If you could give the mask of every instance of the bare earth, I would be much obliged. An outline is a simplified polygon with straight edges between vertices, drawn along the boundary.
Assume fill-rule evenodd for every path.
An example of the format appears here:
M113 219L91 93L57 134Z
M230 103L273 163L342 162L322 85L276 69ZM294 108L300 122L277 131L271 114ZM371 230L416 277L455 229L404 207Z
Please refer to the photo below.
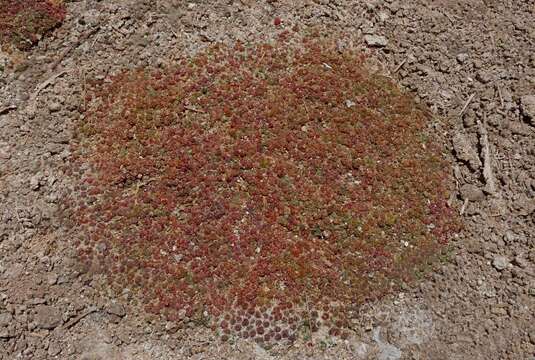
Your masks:
M105 1L85 0L68 3L67 21L29 53L17 56L0 53L0 104L0 359L429 359L535 359L535 0L370 0L190 1ZM103 278L80 270L56 209L61 197L74 186L61 170L67 158L72 125L78 118L87 79L104 77L133 66L164 66L185 53L190 54L214 42L252 41L267 40L295 25L346 34L340 45L359 47L373 55L378 70L395 78L431 108L436 117L430 128L448 142L457 188L451 199L452 206L462 212L466 230L451 244L451 255L417 285L362 308L353 324L354 333L347 341L317 343L313 347L300 340L288 349L265 350L250 342L221 343L209 329L192 326L180 327L141 312L125 292L120 298L102 291ZM283 21L278 27L273 22L277 16Z

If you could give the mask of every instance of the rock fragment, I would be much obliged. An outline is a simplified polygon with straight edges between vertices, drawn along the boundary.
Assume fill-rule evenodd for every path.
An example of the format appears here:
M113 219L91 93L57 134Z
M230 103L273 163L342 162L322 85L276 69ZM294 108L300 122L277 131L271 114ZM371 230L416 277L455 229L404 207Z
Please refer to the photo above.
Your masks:
M506 269L509 265L509 260L504 256L499 255L494 257L492 264L498 271L502 271Z
M9 160L11 157L9 145L6 143L4 143L0 142L0 160Z
M49 344L48 351L48 355L52 357L55 356L59 355L61 353L62 349L59 343L57 342L52 342Z
M30 189L35 191L39 189L40 185L41 176L40 174L36 174L30 178L29 183Z
M461 64L463 64L468 58L469 57L468 54L464 53L459 53L456 58L457 61Z
M59 326L62 322L62 318L60 310L53 306L41 305L36 308L34 320L37 327L44 329L51 330Z
M461 185L460 191L462 198L471 201L480 201L484 199L485 197L484 193L481 189L474 185L470 184L466 184L462 186Z
M368 34L364 36L364 40L368 46L375 47L385 47L388 43L388 41L386 37L378 35L372 34Z
M61 108L61 104L57 102L51 102L48 106L49 111L52 112L56 112L60 110Z
M115 315L120 317L124 317L126 314L126 312L123 306L119 304L115 303L111 303L106 309L106 311L110 314Z
M518 255L514 258L513 263L513 264L521 268L527 268L529 265L528 261L521 256L522 255Z
M492 81L492 76L488 72L480 70L481 71L478 71L476 75L476 79L480 82L484 84L486 84Z
M459 134L455 135L452 141L455 153L458 159L467 163L472 170L477 170L481 166L481 162L476 151L474 147L471 146L467 138L463 135L459 133Z
M524 95L526 96L522 96L520 100L522 113L527 120L529 121L531 125L535 126L535 95Z
M13 316L10 313L6 312L4 313L0 313L0 327L6 327L10 325L13 320Z

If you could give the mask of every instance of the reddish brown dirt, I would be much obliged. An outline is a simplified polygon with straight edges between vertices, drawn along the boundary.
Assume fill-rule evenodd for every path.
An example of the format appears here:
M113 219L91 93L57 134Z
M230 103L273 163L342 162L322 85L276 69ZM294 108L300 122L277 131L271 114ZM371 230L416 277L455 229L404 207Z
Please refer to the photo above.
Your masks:
M28 53L0 55L0 359L435 359L532 359L535 355L535 117L535 49L535 1L394 1L190 1L88 1L69 2L66 23ZM347 34L339 46L355 46L372 54L377 70L395 78L433 111L435 119L429 128L450 143L450 157L457 186L450 203L463 216L465 232L452 242L450 254L417 285L360 309L354 317L353 334L347 341L319 342L310 348L302 338L289 348L265 350L245 340L223 345L207 328L192 324L182 328L140 312L128 291L117 297L102 290L102 278L79 268L57 210L59 201L74 186L61 170L68 156L72 125L81 115L78 110L85 93L87 79L104 77L135 66L161 66L218 41L265 41L296 24L302 27Z

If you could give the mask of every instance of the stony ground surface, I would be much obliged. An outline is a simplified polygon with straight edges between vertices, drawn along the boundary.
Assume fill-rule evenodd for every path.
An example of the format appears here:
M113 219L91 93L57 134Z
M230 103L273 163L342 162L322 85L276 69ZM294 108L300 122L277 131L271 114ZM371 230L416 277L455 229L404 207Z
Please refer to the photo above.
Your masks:
M0 54L0 359L456 359L535 359L535 25L535 0L499 0L328 1L324 0L236 1L100 1L86 0L69 2L67 22L27 54ZM183 328L142 314L127 293L119 297L102 292L102 279L78 267L57 210L60 198L73 187L61 169L69 155L70 130L79 113L88 78L101 78L131 66L162 66L217 41L252 41L268 39L294 25L347 34L340 46L358 46L375 56L377 69L397 79L437 115L431 128L448 141L457 186L450 203L463 214L465 232L451 243L451 255L417 285L361 309L353 325L354 333L348 341L308 346L301 340L288 349L268 352L246 341L223 345L206 329L192 326ZM278 27L273 24L277 16L283 21Z

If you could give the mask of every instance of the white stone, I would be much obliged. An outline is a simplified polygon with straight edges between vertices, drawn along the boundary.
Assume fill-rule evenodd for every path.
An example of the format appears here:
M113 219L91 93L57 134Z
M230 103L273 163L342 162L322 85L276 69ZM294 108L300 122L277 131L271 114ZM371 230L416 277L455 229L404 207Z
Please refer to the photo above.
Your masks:
M507 268L509 264L509 260L506 257L498 255L499 256L494 257L492 264L497 270L501 271Z
M368 46L377 47L383 47L387 45L388 41L386 37L378 35L373 34L369 34L364 36L365 41Z

